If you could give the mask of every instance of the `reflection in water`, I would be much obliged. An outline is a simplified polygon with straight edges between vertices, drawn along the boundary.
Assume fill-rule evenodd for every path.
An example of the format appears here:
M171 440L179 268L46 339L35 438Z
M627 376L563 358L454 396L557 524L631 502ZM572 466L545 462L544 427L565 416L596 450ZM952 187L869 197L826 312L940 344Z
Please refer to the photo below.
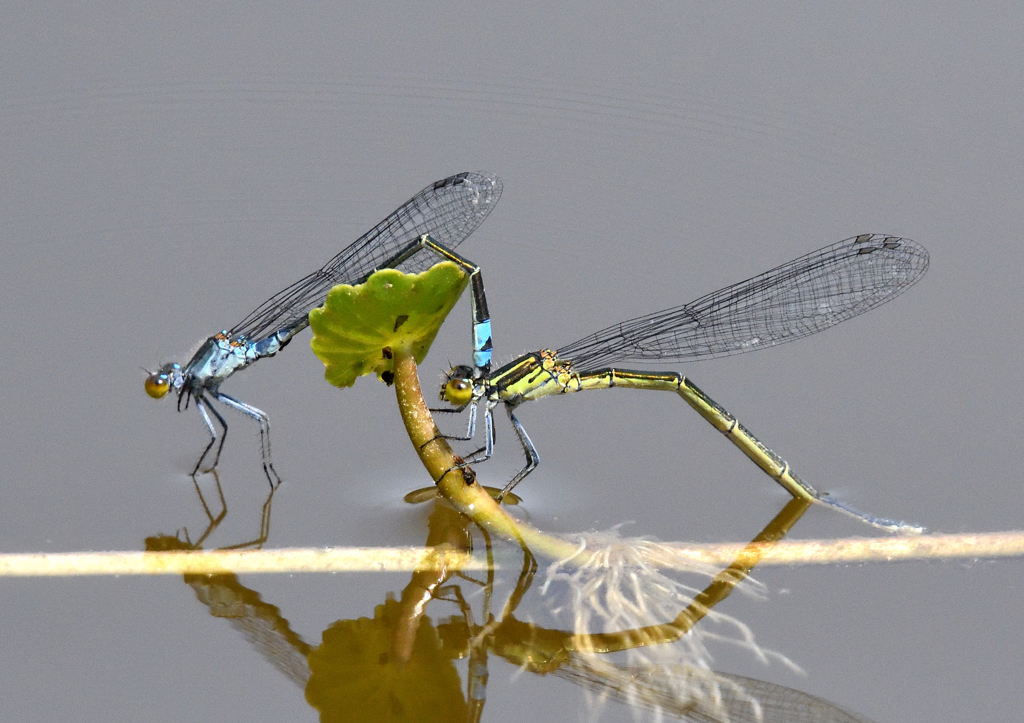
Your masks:
M813 696L767 682L715 672L681 643L699 633L695 626L713 614L712 608L745 580L766 546L782 538L809 505L793 499L727 569L721 572L670 622L597 633L570 632L521 621L514 616L534 580L538 565L528 550L523 550L518 580L496 613L495 548L488 534L440 500L430 516L427 545L471 551L475 534L482 537L489 566L482 580L453 569L415 571L398 600L389 595L370 617L337 621L324 631L320 646L311 646L294 632L280 610L230 574L184 576L211 615L227 620L273 666L302 688L322 721L481 721L485 705L489 655L495 655L526 672L563 678L586 688L593 702L614 699L657 714L695 722L853 722L866 720ZM197 549L225 515L212 515L203 500L211 525L195 544L167 534L146 539L146 550ZM445 601L459 612L436 626L426 614L429 604ZM465 693L456 660L467 659ZM265 538L268 498L260 533ZM623 569L617 573L629 579L632 571ZM625 663L614 655L628 655ZM596 617L584 617L596 626Z
M307 657L312 649L292 629L276 606L262 601L259 593L242 585L234 574L213 575L184 575L184 581L195 591L197 599L205 605L212 616L226 620L247 639L252 646L273 666L298 685L305 686L310 674ZM175 536L161 535L146 539L146 551L162 551L200 549Z
M203 532L194 542L190 540L187 529L183 528L182 533L184 540L178 542L185 545L185 549L200 549L205 540L214 532L227 515L227 505L219 479L219 473L215 469L200 474L191 476L197 496L207 519L207 525ZM223 547L218 549L226 549L261 548L268 538L270 524L272 501L277 488L272 486L262 507L258 536L251 540ZM203 492L198 478L212 479L221 511L215 515ZM167 542L173 546L165 549L180 549ZM149 540L147 540L147 550L149 545Z
M578 664L555 673L560 676L595 692L601 698L612 697L637 707L654 711L659 714L699 723L871 723L868 719L840 708L824 699L782 686L746 677L706 671L681 665L674 668L666 666L620 666L617 674L610 670L613 666L603 666L600 671L590 671ZM713 681L721 690L721 697L713 701L680 701L675 693L680 681L690 680L697 686Z
M467 720L468 707L461 689L461 681L453 656L429 618L413 615L398 601L391 599L376 607L374 617L338 621L324 632L321 645L309 655L310 678L306 687L306 698L319 712L323 721L458 721Z

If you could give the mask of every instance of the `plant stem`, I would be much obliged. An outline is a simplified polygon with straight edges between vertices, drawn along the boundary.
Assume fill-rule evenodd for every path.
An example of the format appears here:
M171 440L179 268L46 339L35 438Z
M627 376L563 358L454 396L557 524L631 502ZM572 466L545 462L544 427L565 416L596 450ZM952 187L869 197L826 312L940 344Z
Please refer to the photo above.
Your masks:
M394 384L400 411L410 438L421 460L443 496L457 509L485 529L528 548L535 553L554 558L569 558L576 554L577 546L559 538L545 533L506 514L500 506L475 480L475 475L469 467L457 467L460 461L440 433L423 398L414 357L406 350L394 349Z

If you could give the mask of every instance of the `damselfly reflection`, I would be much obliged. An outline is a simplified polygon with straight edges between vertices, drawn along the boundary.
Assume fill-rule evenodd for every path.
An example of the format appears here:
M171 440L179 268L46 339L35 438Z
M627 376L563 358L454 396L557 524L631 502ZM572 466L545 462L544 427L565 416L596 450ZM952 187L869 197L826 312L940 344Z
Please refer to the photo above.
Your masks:
M225 619L246 638L254 650L304 691L306 700L318 710L322 721L392 720L397 706L410 720L484 720L488 684L494 685L493 657L497 657L525 672L567 680L587 690L593 701L614 700L663 716L699 723L853 723L867 720L820 699L780 685L714 671L697 661L672 659L673 639L692 633L699 622L744 579L766 543L780 539L808 507L808 501L792 500L731 566L720 574L675 620L638 629L592 635L541 627L515 618L539 568L530 552L524 550L517 580L502 604L495 603L499 586L492 563L482 579L447 568L417 571L396 600L392 595L368 617L337 621L325 630L319 645L308 644L292 628L282 611L231 575L186 576L185 580L214 617ZM487 559L507 561L509 550L496 550L488 534L442 503L431 514L428 544L467 550L482 538ZM623 662L611 656L638 649L662 648L659 664ZM425 613L443 603L455 606L455 614L435 625ZM461 685L456 660L466 660Z

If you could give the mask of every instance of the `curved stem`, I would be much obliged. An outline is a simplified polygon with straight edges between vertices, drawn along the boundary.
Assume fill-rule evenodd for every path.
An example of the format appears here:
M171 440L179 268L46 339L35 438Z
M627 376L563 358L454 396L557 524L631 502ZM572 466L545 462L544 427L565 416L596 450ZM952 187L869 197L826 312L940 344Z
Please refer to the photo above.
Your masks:
M442 495L457 509L488 531L514 541L536 553L555 558L570 558L578 552L576 546L562 539L545 533L506 514L500 506L475 480L475 476L470 467L456 468L459 460L441 435L423 398L414 357L406 350L394 349L394 384L400 412L413 445Z

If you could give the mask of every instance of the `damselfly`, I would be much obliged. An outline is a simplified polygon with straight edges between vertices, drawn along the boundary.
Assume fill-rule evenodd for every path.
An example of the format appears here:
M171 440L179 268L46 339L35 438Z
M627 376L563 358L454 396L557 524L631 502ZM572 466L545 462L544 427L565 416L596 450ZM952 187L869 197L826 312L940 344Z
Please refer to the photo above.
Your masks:
M438 181L428 186L319 269L274 295L234 327L209 338L184 366L170 362L148 376L144 388L153 398L162 398L172 389L177 392L179 412L192 398L210 434L210 440L191 473L196 474L219 439L210 469L216 468L229 426L212 403L213 399L252 418L260 425L263 468L272 486L280 482L271 460L268 416L263 411L220 391L220 386L229 376L265 357L273 356L288 344L294 336L308 326L308 312L324 303L329 290L336 285L362 283L375 269L393 267L409 273L421 271L440 259L455 261L472 275L474 286L474 323L475 355L481 369L489 366L489 328L478 268L449 250L459 245L483 222L500 198L502 184L498 176L483 172L465 172ZM222 431L220 436L212 419L216 419ZM419 254L426 249L432 254Z
M833 244L752 278L701 297L695 301L611 326L557 350L544 349L518 358L487 375L467 366L453 366L442 385L441 399L455 405L454 413L470 408L467 435L449 438L468 440L474 437L478 403L484 402L485 446L464 458L466 465L491 458L494 444L492 409L503 403L526 457L526 465L504 486L504 495L539 465L539 454L514 412L521 403L553 394L616 387L676 392L755 463L794 496L831 505L881 528L910 529L906 524L864 515L821 493L797 477L785 461L746 430L735 418L681 374L626 370L609 366L624 360L689 361L755 351L814 334L889 301L917 282L928 268L928 252L914 241L886 235L865 234Z

